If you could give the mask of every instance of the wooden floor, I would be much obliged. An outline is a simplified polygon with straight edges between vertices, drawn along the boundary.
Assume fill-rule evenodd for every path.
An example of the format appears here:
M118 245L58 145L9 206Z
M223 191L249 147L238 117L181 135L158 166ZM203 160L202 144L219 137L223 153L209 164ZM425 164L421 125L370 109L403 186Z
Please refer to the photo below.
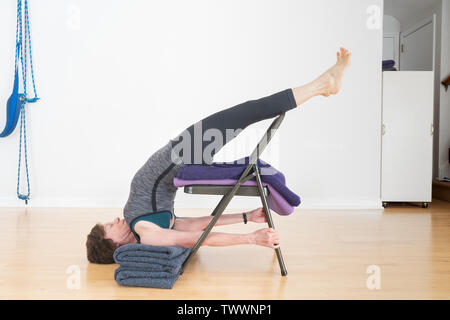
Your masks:
M0 299L450 299L450 203L434 199L427 210L412 204L395 204L383 210L298 210L286 218L273 213L274 222L281 235L281 247L289 274L282 278L273 249L251 245L227 247L202 247L171 290L146 288L121 287L112 279L116 265L98 265L87 263L84 239L95 222L104 222L121 215L121 209L46 209L0 208ZM247 225L217 226L214 231L246 233L265 226L253 223ZM199 216L210 214L207 210L177 209L177 216ZM376 277L370 272L379 269L380 289L368 289L368 277Z

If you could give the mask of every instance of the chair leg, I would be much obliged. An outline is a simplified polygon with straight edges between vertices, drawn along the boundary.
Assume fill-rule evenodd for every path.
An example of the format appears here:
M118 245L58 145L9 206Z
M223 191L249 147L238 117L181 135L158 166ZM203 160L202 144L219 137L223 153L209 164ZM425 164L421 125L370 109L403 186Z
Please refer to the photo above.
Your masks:
M181 270L181 275L187 265L191 260L198 250L218 220L224 211L235 194L240 185L241 184L237 184L228 194L224 195L216 207L213 211L212 215L213 217L208 225L204 230L202 234L194 246L186 259L183 264Z
M253 165L253 169L256 175L256 179L261 200L268 224L269 227L275 229L275 228L271 214L268 206L266 196L265 198L263 186L259 172L259 171L256 165ZM287 270L285 266L283 257L280 248L276 248L275 251L276 252L281 271L281 276L286 276L287 274Z

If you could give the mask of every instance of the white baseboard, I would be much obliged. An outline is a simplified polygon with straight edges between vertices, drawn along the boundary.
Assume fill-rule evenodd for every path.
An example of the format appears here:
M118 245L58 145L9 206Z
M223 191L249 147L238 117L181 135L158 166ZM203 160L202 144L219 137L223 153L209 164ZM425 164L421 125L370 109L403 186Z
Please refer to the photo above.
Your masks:
M0 197L0 207L17 207L40 208L46 207L55 208L124 208L126 201L107 199L78 199L74 198L60 199L30 199L27 206L23 200L10 197ZM359 200L361 199L350 199L302 198L302 203L295 209L383 209L381 200L377 199ZM175 208L214 208L218 203L221 197L217 196L195 195L188 199L185 195L179 199L176 199ZM258 198L236 197L228 204L228 208L247 208L260 207L261 203Z

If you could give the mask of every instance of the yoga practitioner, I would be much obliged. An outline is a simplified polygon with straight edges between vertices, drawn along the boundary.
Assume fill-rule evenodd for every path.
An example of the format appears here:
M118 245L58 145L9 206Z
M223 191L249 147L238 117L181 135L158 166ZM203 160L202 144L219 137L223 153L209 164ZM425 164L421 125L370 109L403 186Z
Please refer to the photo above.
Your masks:
M119 246L131 243L139 243L157 246L181 246L187 248L193 247L213 217L211 216L184 218L177 218L174 213L174 200L177 189L173 184L173 179L181 167L191 164L210 164L214 155L223 147L223 138L226 137L225 144L234 138L237 134L248 126L259 121L275 117L296 107L315 96L328 96L339 92L343 75L350 63L352 53L342 47L337 53L337 63L313 81L305 85L284 90L256 100L251 100L213 114L192 125L153 154L135 175L131 183L129 198L124 208L124 219L117 218L109 223L95 224L87 238L87 256L89 261L95 263L114 263L113 253ZM276 230L269 228L264 228L247 234L235 234L216 232L210 232L202 245L213 246L226 246L242 244L254 244L278 249L280 238ZM245 213L222 214L215 225L225 225L250 221L257 223L267 223L262 207ZM195 137L203 137L199 143ZM214 144L209 142L214 136Z

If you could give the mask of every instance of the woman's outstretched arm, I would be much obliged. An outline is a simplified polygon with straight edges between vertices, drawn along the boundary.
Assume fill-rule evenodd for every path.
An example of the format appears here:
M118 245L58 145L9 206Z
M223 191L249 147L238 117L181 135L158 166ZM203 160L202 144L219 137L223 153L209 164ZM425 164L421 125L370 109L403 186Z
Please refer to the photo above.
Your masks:
M213 216L204 216L202 217L192 217L180 219L176 219L175 222L174 229L181 231L200 231L205 229L213 218ZM226 225L240 223L244 222L243 216L243 212L239 213L231 214L222 214L214 226ZM245 212L247 216L247 220L253 222L262 223L267 222L264 212L262 207L256 209L251 211Z
M236 234L216 232L210 232L203 242L201 246L228 246L246 244L254 244L264 246L271 248L278 248L280 239L276 230L269 228L265 228L246 234ZM156 246L181 246L187 248L192 248L196 244L202 233L202 231L181 231L170 229L161 228L157 226L146 227L145 226L136 230L139 234L142 244L146 244Z

